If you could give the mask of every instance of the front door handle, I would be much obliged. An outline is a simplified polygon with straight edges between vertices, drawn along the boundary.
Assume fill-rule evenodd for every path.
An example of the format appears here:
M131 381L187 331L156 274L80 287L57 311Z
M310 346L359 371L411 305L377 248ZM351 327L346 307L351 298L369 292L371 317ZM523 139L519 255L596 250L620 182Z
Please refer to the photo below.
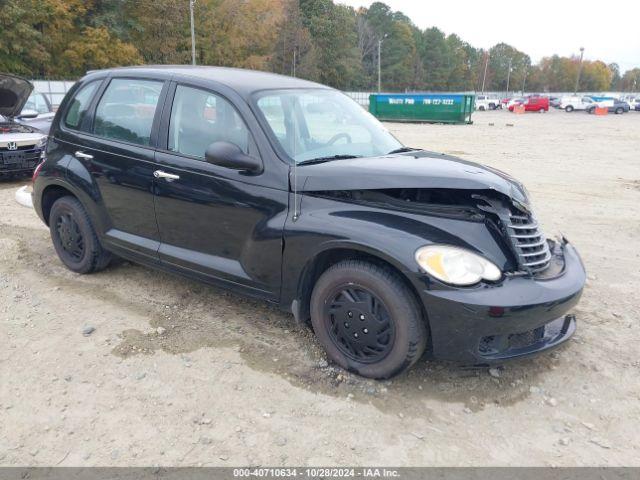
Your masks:
M181 176L161 171L163 170L155 170L153 174L155 178L163 178L170 182L175 180L179 180Z
M87 154L81 151L76 151L75 154L76 157L82 159L86 159L90 160L94 158L93 155Z

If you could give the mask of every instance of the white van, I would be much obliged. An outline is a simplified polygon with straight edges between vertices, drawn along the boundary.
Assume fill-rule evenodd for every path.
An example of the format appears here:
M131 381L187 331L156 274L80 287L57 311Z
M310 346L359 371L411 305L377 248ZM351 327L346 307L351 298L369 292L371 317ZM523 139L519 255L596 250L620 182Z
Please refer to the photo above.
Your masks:
M567 112L571 112L575 110L586 110L595 105L599 105L593 99L587 96L570 96L566 97L562 97L561 102L560 100L559 108L564 110Z

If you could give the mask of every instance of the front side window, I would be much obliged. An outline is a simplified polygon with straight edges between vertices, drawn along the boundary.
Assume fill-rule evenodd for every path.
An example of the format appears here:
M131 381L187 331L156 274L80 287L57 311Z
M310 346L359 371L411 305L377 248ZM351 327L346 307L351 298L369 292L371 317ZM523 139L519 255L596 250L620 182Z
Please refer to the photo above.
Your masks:
M304 161L342 155L358 157L367 157L383 155L402 147L401 143L391 135L379 121L355 102L342 93L332 90L317 89L313 90L295 90L268 91L261 94L256 103L277 140L289 157L298 163Z
M82 126L82 122L87 114L91 100L101 81L102 80L96 80L85 85L78 90L74 98L73 98L65 116L64 123L66 127L76 130L80 130Z
M106 138L123 141L140 145L149 145L154 116L163 85L163 81L128 79L113 79L110 83L97 106L93 130L95 134Z
M226 100L220 96L207 91L196 88L178 85L176 91L172 107L169 129L169 135L168 150L191 156L204 159L206 149L210 144L221 141L232 143L238 146L244 153L248 153L249 147L249 132L248 128L233 106Z

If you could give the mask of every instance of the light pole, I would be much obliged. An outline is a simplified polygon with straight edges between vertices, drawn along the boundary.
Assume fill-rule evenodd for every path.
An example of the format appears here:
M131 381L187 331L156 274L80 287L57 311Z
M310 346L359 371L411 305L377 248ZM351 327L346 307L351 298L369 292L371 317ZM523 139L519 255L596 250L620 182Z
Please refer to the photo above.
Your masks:
M487 72L489 57L489 52L487 52L486 55L485 65L483 78L482 85L482 92L484 95L485 88L485 84Z
M381 91L381 48L383 41L387 38L388 34L385 34L382 38L378 40L378 93L382 92Z
M510 77L512 65L512 58L510 58L509 61L508 71L507 82L507 88L506 86L507 95L507 97L509 93Z
M577 94L577 91L579 87L579 83L581 75L583 59L584 49L584 47L580 47L580 53L581 51L579 66L576 79L574 94Z
M194 7L196 0L189 0L190 12L190 22L191 36L192 64L196 66L196 60L195 39L194 16Z

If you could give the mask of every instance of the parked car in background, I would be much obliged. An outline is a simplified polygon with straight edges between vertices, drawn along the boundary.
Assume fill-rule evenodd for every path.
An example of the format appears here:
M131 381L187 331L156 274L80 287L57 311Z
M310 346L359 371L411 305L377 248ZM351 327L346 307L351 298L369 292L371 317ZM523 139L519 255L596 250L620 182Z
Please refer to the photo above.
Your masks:
M640 105L640 97L630 97L632 98L622 99L622 100L627 102L629 104L630 108L630 110L636 110L636 107Z
M551 107L556 108L560 108L560 106L562 98L561 97L557 97L551 96L553 97L549 97L549 103Z
M564 110L569 113L576 110L586 110L591 107L597 106L597 104L591 97L585 96L568 96L566 97L562 97L560 103L560 108Z
M46 135L36 128L22 123L20 116L24 105L33 89L33 85L29 81L13 75L0 73L0 178L25 174L30 174L41 160L42 153L46 143Z
M29 97L17 119L21 123L34 127L46 134L48 134L55 113L51 104L45 95L39 92L33 92Z
M50 230L53 246L64 266L84 275L107 267L112 254L204 281L275 304L303 323L309 323L331 360L349 371L371 378L388 378L410 368L428 348L432 357L480 366L549 350L568 340L576 330L576 318L569 314L580 298L587 276L577 251L565 238L548 239L538 225L526 187L506 173L458 158L403 146L384 126L343 93L316 83L258 71L208 67L166 66L115 69L90 73L71 88L54 120L45 159L34 174L33 204L37 213Z
M481 111L488 110L494 110L499 107L500 103L500 99L494 95L486 95L482 94L476 96L476 109Z
M640 113L640 102L637 102L635 105L635 111L639 111Z
M544 96L529 96L531 97L526 97L523 101L519 103L525 107L525 111L542 112L547 112L549 109L549 98ZM514 111L515 106L516 104L509 106L509 111Z
M526 99L523 97L514 97L510 99L507 102L505 107L511 111L513 111L512 107L516 105L523 104Z
M608 101L598 102L597 105L594 105L587 108L587 113L591 114L595 113L595 109L598 107L603 108L607 108L609 113L622 114L630 111L630 105L626 102L618 100L610 100Z

